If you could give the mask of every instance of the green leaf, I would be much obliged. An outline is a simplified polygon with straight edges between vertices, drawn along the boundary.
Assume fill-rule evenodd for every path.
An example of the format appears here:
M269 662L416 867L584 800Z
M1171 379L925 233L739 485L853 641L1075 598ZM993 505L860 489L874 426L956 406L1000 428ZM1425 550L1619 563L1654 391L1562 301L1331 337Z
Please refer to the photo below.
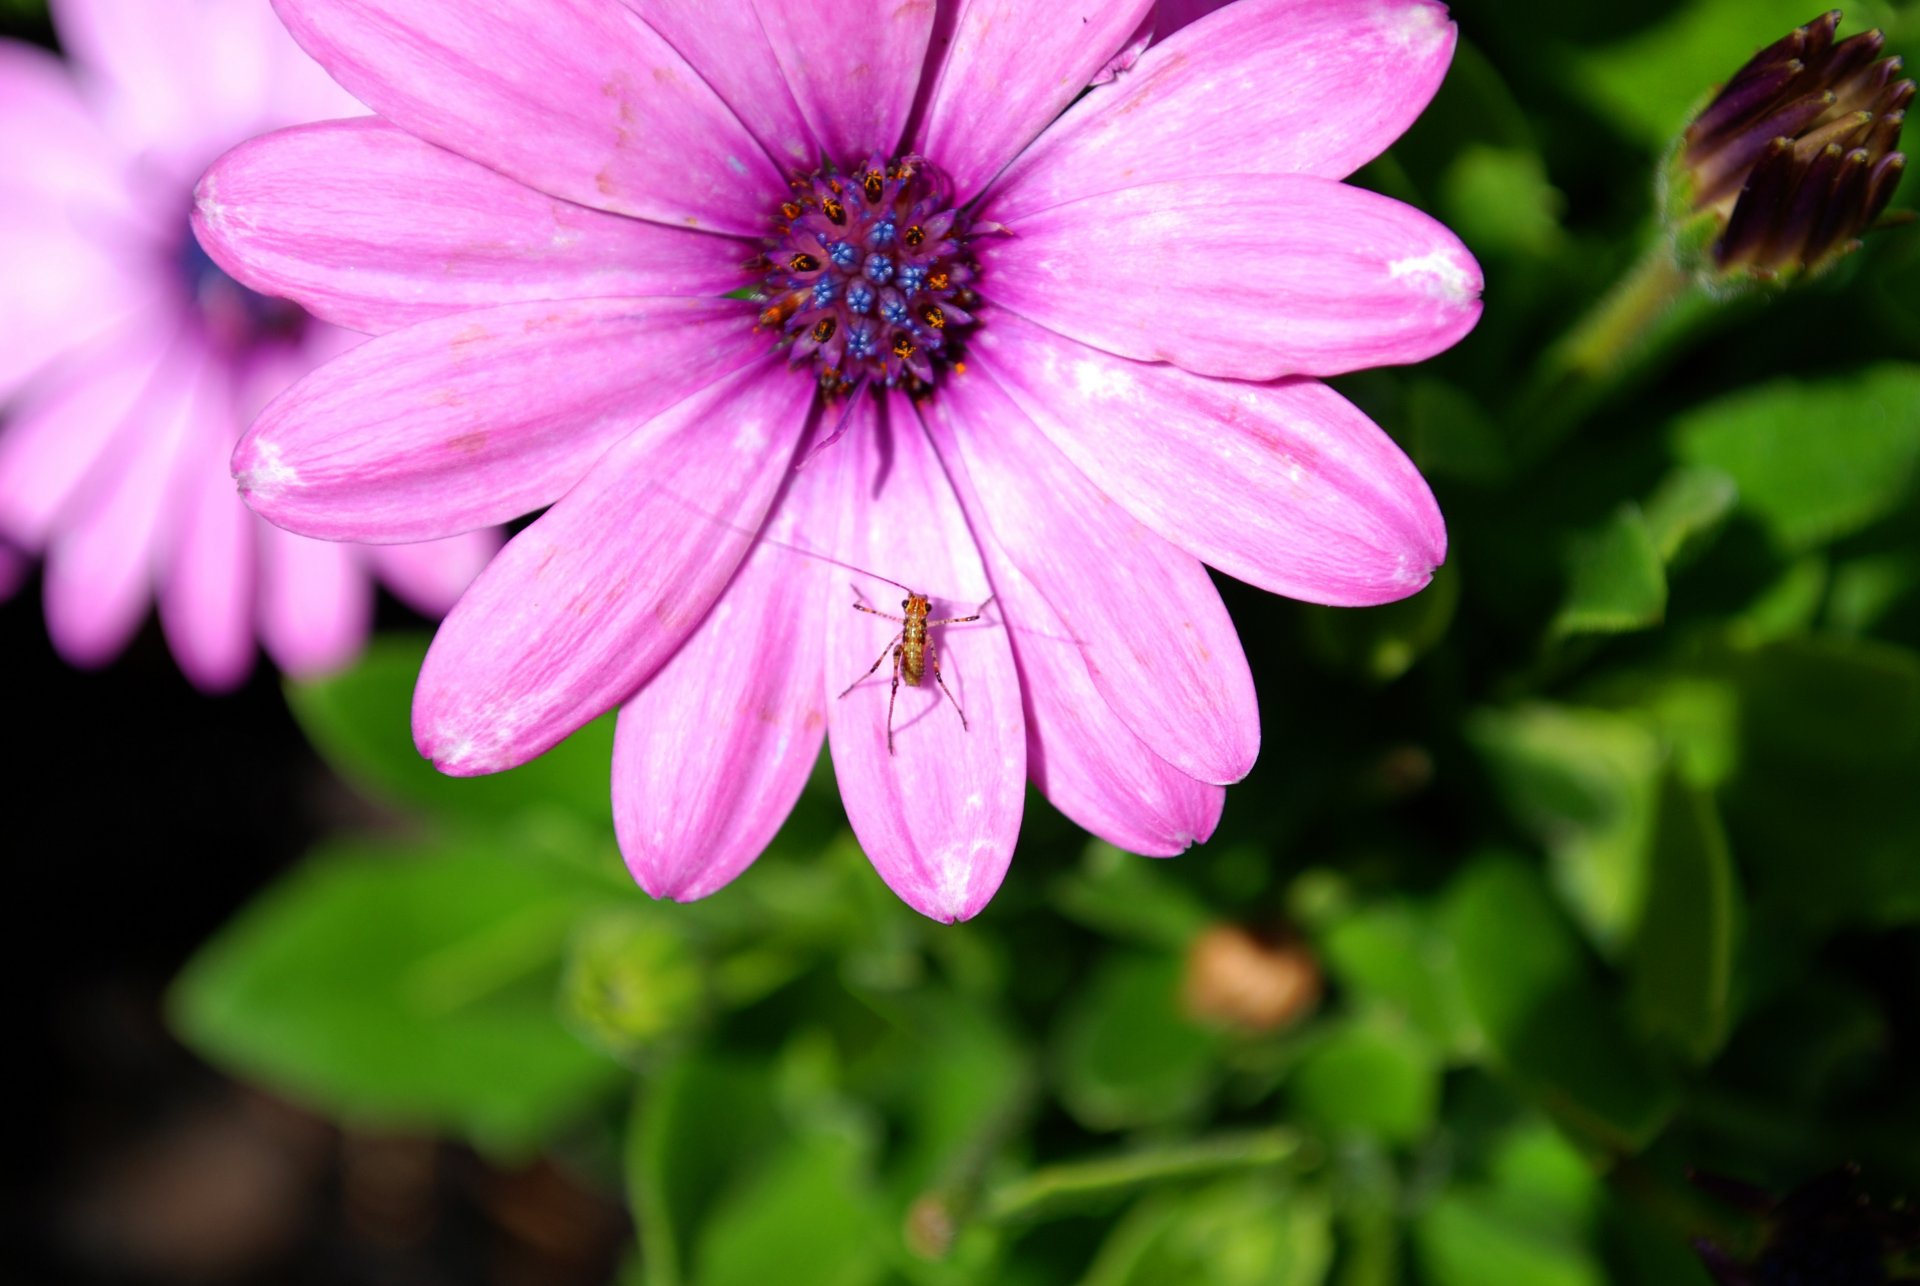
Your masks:
M1603 527L1576 540L1569 553L1569 586L1567 597L1550 627L1556 636L1622 633L1651 627L1663 621L1668 597L1664 561L1654 533L1638 507L1625 504Z
M1458 955L1465 999L1497 1063L1539 1104L1584 1138L1608 1150L1636 1152L1652 1140L1675 1106L1675 1091L1664 1075L1629 1037L1620 1014L1600 988L1579 943L1536 874L1509 858L1482 858L1454 880L1444 917Z
M1732 860L1711 798L1670 774L1662 784L1647 891L1629 958L1630 1007L1643 1032L1677 1049L1695 1063L1703 1063L1718 1051L1728 1032L1738 898Z
M1661 742L1647 720L1630 714L1537 704L1509 710L1477 712L1468 719L1467 735L1486 760L1499 793L1514 818L1544 845L1552 859L1555 884L1594 942L1610 955L1617 955L1631 935L1645 896L1647 855L1654 827L1657 782L1662 762Z
M1489 414L1469 394L1454 385L1432 378L1417 378L1407 392L1405 419L1407 424L1409 451L1425 476L1454 478L1485 486L1502 484L1512 473L1512 452Z
M1813 638L1784 641L1734 656L1729 667L1743 696L1742 767L1728 790L1727 818L1735 847L1752 869L1754 891L1783 914L1820 932L1838 923L1889 925L1920 922L1920 861L1915 860L1914 835L1920 835L1920 653L1860 639Z
M584 923L572 936L560 993L562 1014L571 1027L585 1040L622 1062L641 1067L659 1044L685 1031L701 1017L708 999L701 965L683 936L684 922L651 906L636 906L600 914Z
M1324 927L1318 937L1318 946L1330 972L1362 1013L1377 1011L1388 1018L1409 1023L1444 1055L1464 1055L1472 1052L1475 1036L1463 1007L1451 944L1437 931L1427 910L1408 902L1389 902L1362 907Z
M286 683L287 698L306 735L341 775L373 796L400 807L423 809L444 820L487 826L532 815L559 813L602 834L612 828L609 780L613 726L611 717L592 723L537 760L510 771L477 778L452 778L439 773L414 748L410 720L413 687L428 644L425 636L377 636L355 667L330 677Z
M1090 1129L1107 1130L1175 1120L1191 1113L1204 1101L1216 1078L1216 1036L1184 1019L1177 1009L1182 970L1178 956L1111 955L1062 1018L1054 1063L1060 1097L1072 1114Z
M1273 1176L1253 1176L1216 1183L1189 1193L1161 1195L1139 1204L1114 1228L1080 1286L1162 1286L1169 1283L1205 1283L1209 1286L1316 1286L1325 1280L1333 1259L1330 1203L1322 1192L1297 1187Z
M1736 505L1740 491L1732 478L1719 470L1697 466L1682 466L1670 472L1646 503L1643 516L1660 557L1670 567L1687 560L1717 530Z
M870 1141L857 1129L814 1121L754 1167L743 1171L721 1196L699 1235L696 1286L763 1286L774 1281L786 1286L859 1286L880 1280L886 1268L885 1246L899 1235L882 1221L870 1177Z
M1376 1138L1388 1144L1408 1145L1423 1139L1431 1129L1439 1095L1438 1069L1429 1045L1405 1030L1378 1024L1350 1024L1336 1029L1308 1053L1289 1081L1289 1098L1299 1116L1334 1137L1356 1135Z
M1525 1283L1529 1286L1604 1286L1607 1278L1601 1266L1587 1248L1519 1224L1488 1199L1470 1194L1447 1194L1422 1216L1415 1225L1415 1245L1426 1278L1436 1286L1488 1286L1493 1283Z
M1557 52L1554 61L1566 67L1568 83L1592 106L1652 153L1662 152L1688 121L1689 109L1727 79L1755 52L1808 20L1814 13L1803 0L1695 0L1661 7L1662 20L1636 28L1633 37L1601 48ZM1888 23L1896 14L1884 0L1865 0L1848 6L1849 26L1856 30Z
M1056 880L1052 896L1061 913L1096 931L1117 938L1171 951L1183 950L1210 921L1209 909L1184 885L1170 878L1159 864L1128 854L1103 841L1093 841L1087 844L1080 867Z
M1386 683L1400 677L1442 640L1453 620L1460 598L1460 579L1452 564L1444 564L1435 572L1432 582L1418 594L1389 604L1363 609L1308 607L1302 609L1315 652L1331 668L1354 673L1374 683Z
M627 1136L626 1171L629 1199L635 1211L646 1286L678 1286L688 1280L686 1260L704 1218L734 1174L756 1159L778 1130L771 1066L766 1063L693 1051L664 1067L642 1091Z
M489 1150L523 1154L580 1114L621 1079L618 1067L580 1043L556 1019L553 997L562 949L577 919L603 898L541 865L483 852L451 850L425 855L345 845L317 852L240 914L194 957L173 988L171 1009L176 1030L199 1051L235 1072L346 1120L378 1128L452 1131Z
M1781 380L1726 396L1684 417L1675 428L1675 448L1684 460L1725 472L1739 487L1741 507L1760 521L1787 553L1803 552L1865 528L1899 507L1911 490L1916 462L1920 460L1920 365L1882 365L1838 379L1813 382Z
M1447 223L1478 252L1542 257L1555 251L1566 238L1559 220L1566 201L1549 182L1543 160L1535 149L1520 147L1496 147L1476 142L1463 147L1443 176L1439 196Z

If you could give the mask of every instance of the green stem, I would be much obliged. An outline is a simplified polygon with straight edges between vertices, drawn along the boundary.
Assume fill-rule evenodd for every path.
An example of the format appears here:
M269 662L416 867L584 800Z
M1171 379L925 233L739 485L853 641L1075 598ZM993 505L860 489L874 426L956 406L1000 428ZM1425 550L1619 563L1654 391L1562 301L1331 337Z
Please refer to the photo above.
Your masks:
M1271 1130L1220 1137L1182 1144L1143 1149L1115 1156L1049 1166L998 1186L988 1194L983 1214L992 1222L1040 1216L1057 1207L1125 1193L1160 1182L1204 1177L1300 1162L1308 1151L1298 1135L1286 1130Z
M1691 274L1677 263L1668 239L1657 235L1636 264L1575 326L1544 355L1537 376L1515 402L1515 431L1522 457L1529 462L1537 459L1579 427L1604 401L1694 327L1712 303Z

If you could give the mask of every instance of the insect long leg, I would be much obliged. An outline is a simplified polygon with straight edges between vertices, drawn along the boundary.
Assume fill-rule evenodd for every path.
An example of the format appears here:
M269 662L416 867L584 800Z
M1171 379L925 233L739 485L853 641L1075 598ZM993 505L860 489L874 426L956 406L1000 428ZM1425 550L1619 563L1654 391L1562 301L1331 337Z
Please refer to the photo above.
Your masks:
M902 636L897 633L870 668L845 689L839 696L842 699L877 671L881 663L887 659L890 651L895 654L895 687L897 691L899 658L896 646Z
M961 720L964 732L971 729L963 709L945 684L941 674L934 645L929 641L927 647L927 659L937 685L953 706ZM956 618L962 620L976 618Z
M981 615L977 613L967 616L930 620L925 623L929 628L948 624L972 622L981 619Z
M894 709L901 677L902 659L904 648L900 645L895 645L892 650L894 663L889 703L887 726L887 746L890 757L894 754L893 731Z
M903 618L878 611L859 602L852 603L854 610L877 616L886 620L904 624ZM967 619L978 619L976 618L963 618Z

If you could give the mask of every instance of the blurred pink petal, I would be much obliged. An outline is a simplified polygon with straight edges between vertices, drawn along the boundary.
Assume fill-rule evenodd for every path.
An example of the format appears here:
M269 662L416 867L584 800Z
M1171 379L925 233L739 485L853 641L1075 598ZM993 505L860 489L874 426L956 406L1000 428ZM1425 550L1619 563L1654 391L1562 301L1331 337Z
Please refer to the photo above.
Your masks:
M899 684L891 754L887 737L891 666L887 660L844 696L828 701L829 740L838 783L854 833L883 879L910 906L943 923L971 918L983 908L1005 876L1023 811L1027 748L1019 683L1002 614L989 607L979 622L933 628L925 681L918 688ZM908 400L895 394L884 403L884 417L863 400L846 440L811 466L837 470L837 502L807 525L813 532L838 523L838 558L875 574L848 574L855 593L876 610L900 615L901 592L881 576L932 596L936 617L974 614L991 592L966 519ZM851 609L851 593L830 604L827 616L827 686L831 695L857 680L900 626ZM935 680L934 658L947 689L965 712L966 728Z
M1203 565L1142 527L1064 458L994 384L978 377L955 379L924 414L949 468L964 460L962 495L978 530L983 520L997 542L1076 640L1093 686L1125 727L1181 773L1218 785L1238 781L1250 770L1259 746L1258 707L1251 676L1234 627Z
M488 527L435 541L363 546L363 552L381 582L412 609L434 619L447 612L498 551L504 541L497 528Z
M211 392L215 376L210 354L194 350L163 366L143 394L128 423L124 444L74 499L74 516L50 537L46 556L45 607L50 636L58 653L75 666L94 667L108 663L129 641L145 614L179 500L173 491L174 461L202 418L217 406Z
M108 451L131 420L175 340L152 326L130 326L78 354L18 405L0 438L0 531L25 549L42 549L59 519L92 472L111 467Z
M1077 640L1068 625L1005 556L995 539L984 539L980 545L1006 618L1020 624L1008 632L1020 676L1026 722L1029 776L1054 807L1084 829L1126 851L1153 857L1175 856L1210 837L1224 808L1225 788L1192 779L1155 754L1116 715L1094 683Z
M742 263L758 249L742 242L608 214L550 197L375 119L304 126L257 138L231 151L200 181L194 219L200 241L219 265L252 290L293 299L315 315L342 326L380 333L446 314L522 301L655 295L719 295L738 285ZM226 217L232 207L246 210L243 221Z
M786 85L752 0L733 0L729 3L692 5L682 0L623 0L694 68L760 143L777 166L807 168L818 163L819 150L790 89Z
M1158 0L1154 37L1156 42L1163 41L1192 22L1228 5L1233 0Z
M370 629L374 603L373 588L359 566L360 551L348 545L296 537L255 518L252 528L261 544L262 592L259 604L262 643L280 670L299 679L338 671L356 658Z
M487 165L548 194L603 210L734 235L758 235L764 225L759 214L778 200L785 187L761 148L698 74L651 29L615 0L491 0L484 5L424 0L274 0L276 9L303 48L379 115L413 134ZM743 203L742 189L758 195Z
M1151 0L1120 0L1083 9L1054 0L970 0L960 12L917 136L916 150L939 158L961 201L971 199L1081 92L1128 40L1152 8ZM1047 75L1030 74L1034 68L1045 68Z
M612 299L519 304L431 321L375 339L307 377L267 408L233 454L232 469L250 505L269 520L307 535L384 542L433 539L510 518L555 501L600 457L639 426L754 357L759 346L722 301Z
M764 850L788 815L818 758L826 728L825 613L833 596L829 565L764 541L754 547L711 612L677 652L620 710L612 767L616 830L630 871L651 896L686 901L706 896L733 879ZM787 543L805 539L807 523L831 509L808 498L827 475L810 469L796 476L765 528L766 536Z
M988 243L982 258L996 283L995 302L1049 328L1117 354L1145 361L1169 361L1201 374L1259 380L1294 374L1326 375L1418 361L1450 347L1470 331L1480 315L1481 270L1459 240L1433 218L1390 198L1323 178L1285 175L1233 175L1128 188L1024 217L1012 238ZM1170 226L1205 226L1209 243L1204 254L1167 255ZM1140 273L1111 271L1114 264L1144 265Z
M751 0L787 84L822 153L854 168L872 155L891 156L900 142L915 95L935 18L935 0L779 0Z
M10 598L25 580L29 567L29 561L24 553L0 539L0 602Z
M1394 601L1423 588L1445 556L1445 528L1428 486L1398 446L1352 405L1317 381L1296 380L1254 385L1212 380L1170 366L1133 362L1052 335L1016 318L1004 317L978 337L981 371L1001 385L1051 440L1097 486L1151 530L1228 575L1304 601L1352 607Z
M1127 74L1085 96L1013 163L987 199L986 216L1020 227L1025 218L1055 205L1123 188L1233 174L1307 174L1341 179L1386 149L1424 109L1444 77L1457 37L1444 5L1428 0L1237 0L1218 14L1150 49ZM1208 239L1204 225L1185 224L1199 244Z
M791 462L812 389L765 358L644 423L596 464L576 487L505 547L446 618L424 663L414 703L414 735L421 753L453 776L493 772L527 761L633 693L675 652L717 599L752 540ZM622 521L606 520L615 505Z
M230 392L208 396L175 462L173 479L178 518L159 578L159 615L169 646L187 679L204 692L223 692L239 686L251 671L255 654L255 585L259 520L236 503L222 469L234 432Z

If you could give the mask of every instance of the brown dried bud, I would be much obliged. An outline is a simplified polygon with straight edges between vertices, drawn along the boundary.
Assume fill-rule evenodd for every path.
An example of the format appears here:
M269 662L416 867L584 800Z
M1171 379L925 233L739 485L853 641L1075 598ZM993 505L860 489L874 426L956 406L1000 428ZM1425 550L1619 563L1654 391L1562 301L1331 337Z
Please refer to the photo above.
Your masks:
M1905 158L1896 148L1915 82L1900 78L1901 59L1881 56L1885 38L1877 29L1834 41L1841 14L1835 9L1761 50L1730 79L1687 128L1669 166L1667 212L1683 260L1697 258L1703 268L1764 280L1822 269L1858 245L1857 238L1881 217L1903 173Z
M1184 987L1184 1001L1187 1014L1198 1021L1216 1023L1255 1032L1278 1030L1300 1020L1317 1005L1323 984L1317 960L1302 942L1266 940L1238 926L1217 925L1202 932L1189 947Z

